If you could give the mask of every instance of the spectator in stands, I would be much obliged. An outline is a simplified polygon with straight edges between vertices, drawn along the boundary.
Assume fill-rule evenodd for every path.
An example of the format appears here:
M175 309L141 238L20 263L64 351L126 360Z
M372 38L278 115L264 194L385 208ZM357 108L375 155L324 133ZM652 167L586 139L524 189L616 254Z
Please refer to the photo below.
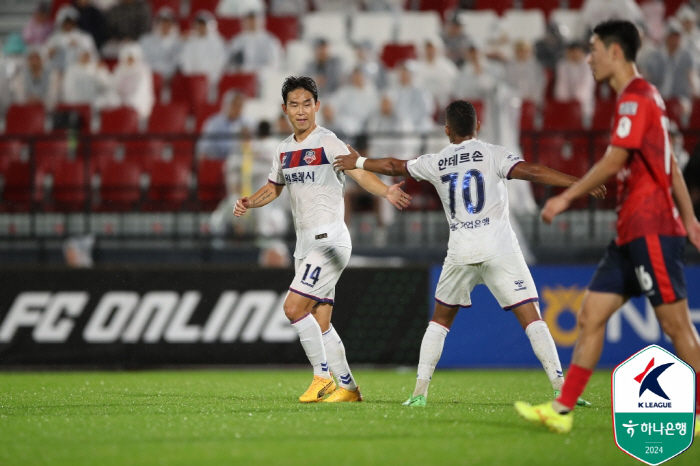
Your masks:
M530 43L523 40L518 40L514 45L514 53L515 59L506 64L505 71L505 77L506 81L516 92L522 99L531 101L539 105L543 104L546 83L546 79L544 71L542 67L533 56L532 47Z
M51 8L49 3L40 1L30 20L23 29L22 36L27 45L40 45L44 43L50 35L53 30L53 23L51 19Z
M134 108L142 120L146 120L150 116L155 100L152 71L148 64L144 61L142 49L136 42L123 44L119 53L119 61L113 75L113 86L119 98L121 105Z
M367 124L368 133L372 135L370 145L370 156L378 158L384 158L389 157L401 159L407 159L412 158L417 151L410 149L415 149L415 141L410 141L409 136L415 131L412 122L404 115L397 112L391 96L385 93L381 96L379 108L369 117Z
M563 57L566 44L561 29L561 25L554 21L550 21L547 26L544 37L535 43L535 55L538 61L544 68L553 72L559 60Z
M373 51L371 41L363 41L354 45L355 57L355 62L354 66L361 69L364 74L367 81L374 84L376 88L381 90L385 88L388 80L388 76L386 68Z
M693 58L688 48L684 47L682 41L682 27L677 20L671 19L668 23L664 45L650 53L643 62L639 64L643 74L651 83L655 85L663 98L678 98L686 115L691 111L691 100L697 79L697 70L694 65Z
M640 8L644 17L643 21L637 24L638 28L642 25L646 29L645 34L649 36L655 44L662 42L665 32L665 23L664 21L666 8L664 2L660 0L642 0L640 3Z
M62 102L69 104L89 104L99 109L119 105L118 98L112 87L112 78L106 65L98 60L94 47L84 47L77 51L77 60L66 67L62 83Z
M366 10L371 11L389 11L398 13L403 10L404 0L363 0L362 2Z
M682 33L686 46L690 52L696 63L700 62L700 29L697 24L697 17L695 11L687 5L683 5L676 13L676 16L680 22L683 29Z
M417 62L417 81L424 87L429 90L432 95L439 109L445 107L449 104L452 91L453 84L458 72L456 65L448 58L444 54L441 47L432 40L427 40L424 45L424 51L422 59Z
M326 96L334 92L340 85L342 74L342 64L339 58L330 54L329 45L325 39L317 39L315 46L315 57L311 62L307 64L305 75L313 78L317 84L319 95Z
M301 16L307 12L309 8L307 0L271 0L269 4L269 11L271 15L278 16Z
M168 80L172 77L176 70L180 54L183 48L183 43L180 37L175 19L174 11L167 7L163 7L157 12L153 31L142 36L139 40L144 56L145 60L150 66L154 73L158 73Z
M103 55L113 57L118 55L119 46L122 41L138 41L141 35L147 33L150 29L151 24L149 8L148 4L142 0L121 0L121 2L110 9L106 15L108 29L109 41L103 50Z
M634 23L644 23L644 17L640 8L634 0L586 0L581 9L581 20L585 31L589 31L599 23L611 19L615 19L628 20Z
M474 43L467 51L465 55L465 61L453 85L453 93L456 98L468 100L485 100L491 92L495 90L497 83L502 77L503 74L501 66L495 62L487 60Z
M351 74L350 82L340 87L337 91L329 100L326 105L334 110L336 114L334 119L336 127L341 134L348 136L355 137L365 132L367 121L370 116L376 110L378 98L376 88L372 83L368 83L361 69L356 67Z
M119 3L119 0L93 0L93 4L103 12L107 12L108 11Z
M391 99L395 104L395 111L407 117L417 132L424 133L428 132L432 129L434 125L432 116L435 110L435 103L430 93L425 89L414 84L414 75L416 66L415 62L405 61L396 67L398 82L387 89Z
M463 30L463 26L459 20L457 15L454 15L447 23L442 38L445 45L445 54L450 59L458 66L462 65L464 61L464 56L471 43L471 41L467 35Z
M29 49L26 56L26 66L23 66L20 71L16 76L12 86L12 101L19 104L36 103L41 103L48 109L53 109L57 102L60 89L60 76L56 70L50 70L44 63L44 59L38 46Z
M22 38L18 33L11 33L3 46L0 56L0 113L4 113L8 106L12 103L15 93L14 88L24 66L24 55L26 47Z
M229 50L229 61L238 71L262 73L267 70L275 70L279 68L281 60L282 48L279 39L265 29L263 25L264 17L251 13L244 18L242 23L243 29L241 33L231 39Z
M107 26L106 19L101 10L94 6L92 0L73 0L74 5L79 13L77 24L79 28L92 36L96 46L99 50L107 39Z
M586 60L586 52L583 45L579 42L572 42L567 47L565 57L557 64L555 78L554 98L559 101L578 101L581 106L582 113L584 120L589 121L592 116L594 103L595 81Z
M219 81L225 64L226 56L226 51L224 42L217 30L216 21L211 13L206 11L199 11L196 15L193 22L193 30L185 41L180 57L179 64L181 71L185 74L206 74L209 79L209 84L213 86Z
M216 9L216 15L222 17L243 17L251 14L258 15L264 15L265 11L265 2L262 0L220 0Z
M207 120L204 124L201 138L197 145L197 153L200 158L225 159L230 155L240 155L240 142L238 138L244 131L253 131L253 122L243 114L243 110L245 102L245 97L243 93L231 89L224 94L220 112Z
M49 38L45 44L48 56L51 61L51 67L55 68L62 72L71 64L76 61L79 51L87 49L87 50L96 51L95 43L92 37L78 28L77 23L79 17L79 13L73 6L65 6L58 10L55 21L57 28Z

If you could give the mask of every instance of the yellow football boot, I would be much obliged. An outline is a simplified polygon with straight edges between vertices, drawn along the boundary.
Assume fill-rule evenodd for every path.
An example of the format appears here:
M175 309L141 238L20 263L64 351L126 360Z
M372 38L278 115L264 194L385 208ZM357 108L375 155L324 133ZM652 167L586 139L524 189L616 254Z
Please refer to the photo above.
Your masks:
M561 414L555 411L552 407L552 403L550 402L544 404L533 406L525 402L517 401L514 406L517 413L523 418L533 423L545 425L551 431L557 433L567 433L571 431L573 422L573 411L566 414Z
M315 375L311 384L304 394L299 397L299 401L304 403L317 402L322 400L325 394L335 391L336 385L332 375L330 379L326 379Z
M322 400L322 402L359 402L363 401L363 397L358 386L353 392L342 387L339 387L329 395L329 396Z

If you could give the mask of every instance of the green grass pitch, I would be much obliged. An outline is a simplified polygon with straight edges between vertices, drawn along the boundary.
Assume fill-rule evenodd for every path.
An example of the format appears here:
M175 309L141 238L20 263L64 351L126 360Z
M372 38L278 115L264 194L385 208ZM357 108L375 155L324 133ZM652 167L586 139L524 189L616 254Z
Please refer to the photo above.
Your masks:
M0 465L281 465L504 465L642 465L618 449L612 435L610 400L610 373L606 370L595 373L585 395L595 406L577 410L572 434L556 435L518 419L511 405L517 399L541 403L552 396L543 371L436 371L426 408L409 408L401 406L414 388L415 371L404 371L359 370L354 373L364 393L365 403L302 405L296 401L311 380L310 370L133 372L23 373L0 373ZM700 446L696 444L666 465L700 465Z

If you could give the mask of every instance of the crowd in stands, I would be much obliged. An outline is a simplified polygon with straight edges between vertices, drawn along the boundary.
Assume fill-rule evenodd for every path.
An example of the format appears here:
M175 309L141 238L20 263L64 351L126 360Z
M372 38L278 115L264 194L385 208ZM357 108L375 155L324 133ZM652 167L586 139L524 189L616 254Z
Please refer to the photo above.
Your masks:
M162 106L182 101L186 104L184 125L175 125L175 132L203 134L193 149L200 158L222 160L233 157L239 167L246 138L255 136L263 122L274 134L280 129L280 84L287 74L306 74L317 80L322 107L319 122L371 154L414 157L419 146L409 136L440 133L443 107L457 97L476 102L487 140L510 146L520 143L520 130L558 129L609 130L612 91L595 83L586 63L589 29L602 20L618 17L636 22L644 36L638 62L641 73L667 98L670 116L680 128L700 126L700 109L693 109L693 100L700 96L700 35L697 2L614 0L481 1L477 0L171 0L55 0L51 4L40 2L26 28L5 38L0 59L0 115L9 114L10 107L39 103L49 112L65 105L89 105L92 111L88 128L105 128L97 115L109 109L133 108L138 119L136 132L169 126L153 119L174 118ZM380 135L388 133L406 137L389 143ZM700 138L687 138L686 145L697 142ZM231 133L241 138L216 137Z

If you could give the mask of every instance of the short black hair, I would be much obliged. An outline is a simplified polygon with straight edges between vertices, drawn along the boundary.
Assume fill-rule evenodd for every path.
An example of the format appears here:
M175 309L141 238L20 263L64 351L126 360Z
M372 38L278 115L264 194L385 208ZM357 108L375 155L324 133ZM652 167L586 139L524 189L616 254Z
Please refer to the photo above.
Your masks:
M625 59L629 62L634 62L641 45L641 38L638 29L632 22L623 20L610 20L598 24L593 31L608 48L613 43L618 44L623 51Z
M304 76L288 76L285 80L282 86L282 93L283 101L286 105L288 94L296 89L302 88L309 92L313 95L314 101L318 101L318 92L316 83L312 78Z
M473 135L476 129L477 118L474 106L469 102L462 100L458 100L449 104L446 110L446 125L450 127L451 130L455 132L457 136L463 137Z

